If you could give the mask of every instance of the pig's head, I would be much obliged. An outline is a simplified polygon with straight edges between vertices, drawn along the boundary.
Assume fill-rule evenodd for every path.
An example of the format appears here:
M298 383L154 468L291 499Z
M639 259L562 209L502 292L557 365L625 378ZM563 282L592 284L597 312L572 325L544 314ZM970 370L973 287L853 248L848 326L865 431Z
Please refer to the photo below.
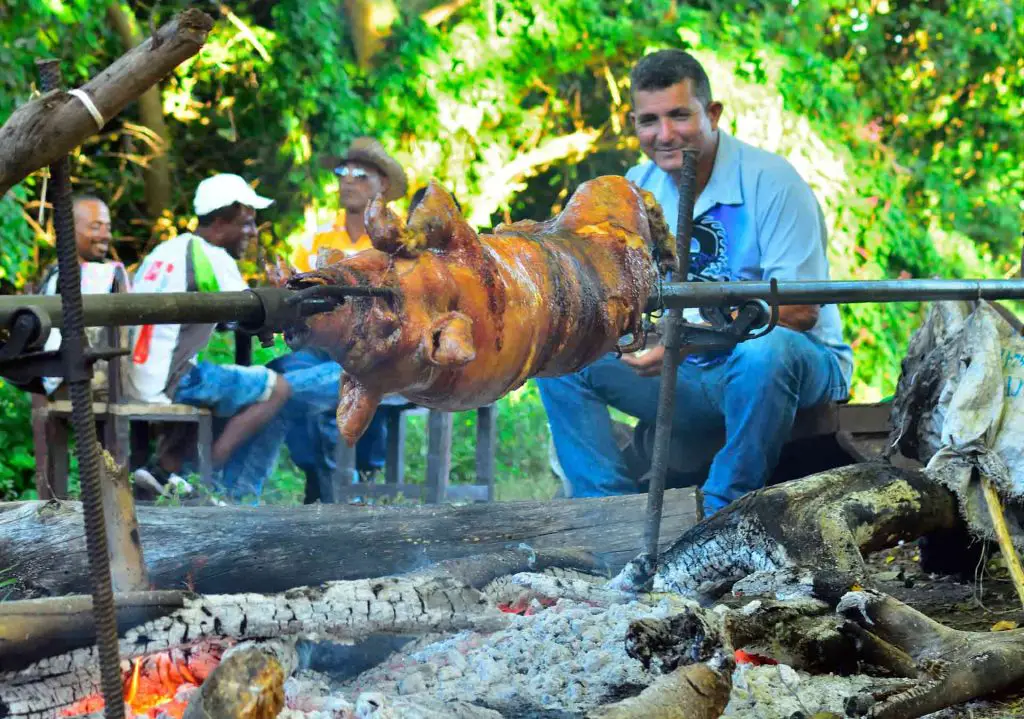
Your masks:
M392 297L350 297L333 309L307 317L285 335L290 347L311 346L323 348L352 375L386 372L401 385L429 382L435 370L464 365L476 357L471 318L456 310L458 291L447 268L455 250L478 240L445 191L433 183L407 226L379 197L367 208L364 220L374 248L348 257L337 251L323 251L317 260L317 270L292 276L285 286L298 290L319 286L373 287L391 289Z
M323 349L348 368L356 368L379 361L391 351L400 331L400 312L401 298L397 293L389 297L372 297L350 296L340 301L330 298L323 300L324 306L333 308L310 315L286 331L285 338L291 348L311 346ZM293 275L285 284L289 289L302 290L320 286L397 289L392 261L388 255L377 250L366 250L350 257L335 251L322 252L317 261L317 270Z

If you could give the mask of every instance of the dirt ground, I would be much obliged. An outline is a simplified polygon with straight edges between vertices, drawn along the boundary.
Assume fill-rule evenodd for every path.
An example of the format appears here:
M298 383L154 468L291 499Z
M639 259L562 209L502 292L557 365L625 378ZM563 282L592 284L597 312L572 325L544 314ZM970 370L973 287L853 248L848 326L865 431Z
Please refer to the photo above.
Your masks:
M921 568L921 549L917 541L871 555L867 561L879 588L942 623L958 629L983 632L1024 626L1024 610L1013 586L1002 558L997 552L986 551L974 565L973 577L963 578L949 575L929 574ZM1024 686L1015 697L1004 697L997 701L974 702L930 715L934 719L999 719L1024 716Z

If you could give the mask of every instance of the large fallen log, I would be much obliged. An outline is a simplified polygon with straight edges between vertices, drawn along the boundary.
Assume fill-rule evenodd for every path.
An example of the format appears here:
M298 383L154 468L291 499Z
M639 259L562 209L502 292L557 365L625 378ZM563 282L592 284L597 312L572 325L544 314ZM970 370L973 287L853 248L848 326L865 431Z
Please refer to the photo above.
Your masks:
M0 128L0 196L35 170L53 163L101 129L84 102L68 92L52 91L19 107ZM102 119L108 121L144 92L201 49L214 20L200 10L193 8L184 11L80 88L87 96Z
M629 496L549 502L509 502L454 506L393 507L373 508L327 505L296 507L137 507L145 562L153 589L188 589L203 593L276 592L327 581L364 578L411 571L442 560L496 552L525 543L537 551L572 548L591 552L613 572L635 555L642 544L646 496ZM89 592L89 583L80 503L50 501L0 504L0 567L12 567L19 597L50 596ZM667 544L696 522L693 490L667 491L662 535Z

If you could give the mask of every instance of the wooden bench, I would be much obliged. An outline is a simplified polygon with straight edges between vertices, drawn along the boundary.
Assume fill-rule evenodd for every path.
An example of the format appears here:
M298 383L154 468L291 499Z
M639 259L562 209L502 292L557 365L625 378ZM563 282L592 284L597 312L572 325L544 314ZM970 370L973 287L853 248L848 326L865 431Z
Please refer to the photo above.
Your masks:
M213 479L212 455L213 433L213 418L209 410L182 404L152 404L124 399L121 376L123 356L108 360L107 385L107 401L93 401L93 412L96 420L102 424L101 443L119 465L128 465L131 460L131 426L133 422L196 423L198 436L198 467L201 480L210 487ZM64 399L53 400L34 393L32 416L33 439L36 458L36 488L40 499L66 498L68 490L69 458L69 430L71 411L71 401ZM105 334L108 346L118 346L120 338L116 327L110 327Z
M492 404L476 409L476 482L472 484L450 484L453 413L427 409L411 404L381 405L380 410L386 414L387 442L384 484L350 483L355 473L355 451L342 441L338 443L336 458L337 466L329 488L321 487L321 502L343 502L355 497L373 498L401 496L420 500L426 503L438 503L450 500L493 501L496 466L495 454L497 441L496 406ZM427 462L425 483L421 485L406 483L404 455L406 416L411 413L427 413Z

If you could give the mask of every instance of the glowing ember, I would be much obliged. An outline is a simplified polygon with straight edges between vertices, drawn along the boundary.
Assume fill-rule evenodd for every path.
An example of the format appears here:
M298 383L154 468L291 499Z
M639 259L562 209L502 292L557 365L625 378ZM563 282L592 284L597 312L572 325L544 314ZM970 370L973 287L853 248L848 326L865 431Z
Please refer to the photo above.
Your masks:
M124 697L130 717L153 719L162 718L181 719L187 706L189 697L202 683L219 663L226 646L224 642L204 643L187 648L175 649L135 659L123 677ZM61 711L60 717L78 717L101 711L105 707L102 695L97 693L88 696Z
M498 603L497 606L500 611L507 613L529 616L536 614L539 608L548 608L556 604L557 600L545 597L541 597L537 596L531 597L524 593L510 603Z

